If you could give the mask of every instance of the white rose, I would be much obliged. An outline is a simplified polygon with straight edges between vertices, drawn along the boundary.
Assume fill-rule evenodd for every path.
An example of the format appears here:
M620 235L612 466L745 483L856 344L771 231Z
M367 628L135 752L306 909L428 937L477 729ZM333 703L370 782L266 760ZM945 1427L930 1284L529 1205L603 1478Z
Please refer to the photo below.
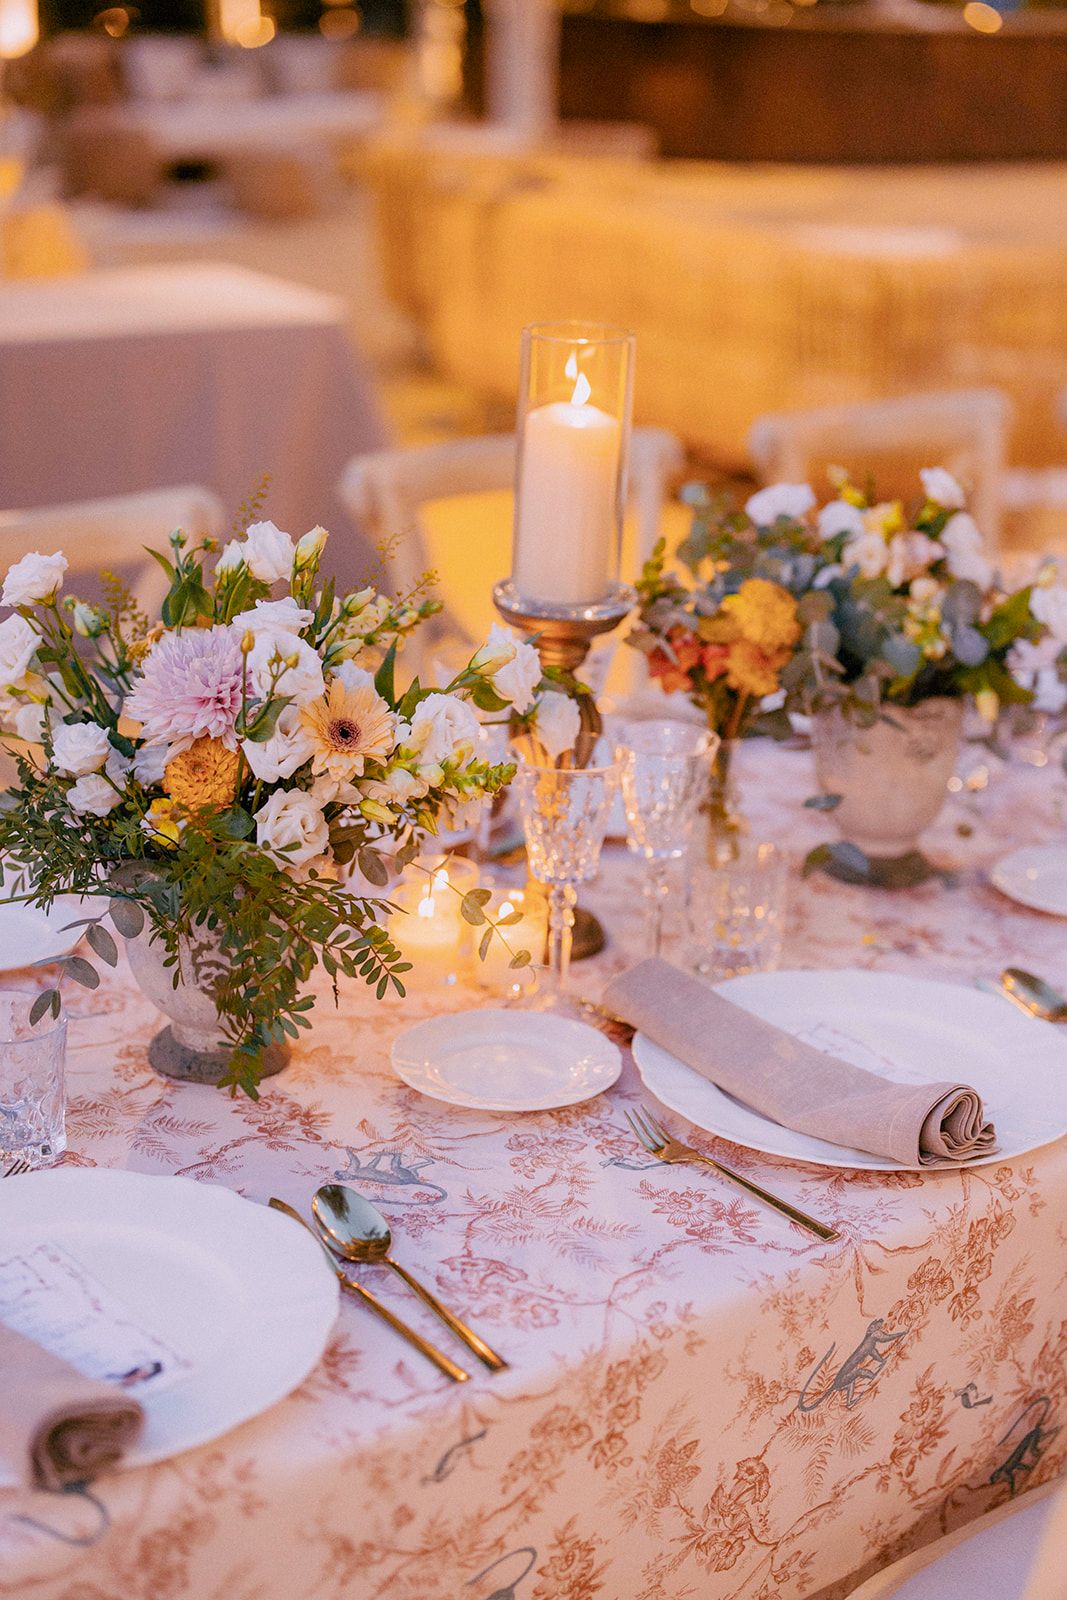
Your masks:
M993 568L983 554L983 537L973 518L967 512L958 512L947 521L939 539L946 552L946 561L949 571L955 578L974 582L982 589L988 588L993 578Z
M274 852L284 852L281 858L287 865L300 866L326 851L329 841L329 828L321 808L309 794L297 789L287 790L274 790L264 806L255 813L257 828L257 842L262 848Z
M539 699L531 731L554 759L574 747L580 730L580 713L576 701L565 694L554 691L548 691Z
M870 579L878 577L885 571L888 559L888 548L882 534L875 532L866 532L847 543L842 552L842 562L846 569L857 565L863 577Z
M456 696L434 693L426 697L415 710L408 735L402 741L420 755L422 765L435 766L451 759L461 761L472 753L479 737L479 723L470 705Z
M265 699L270 693L272 675L278 674L274 689L276 695L289 697L297 707L302 706L321 696L325 690L321 659L309 644L292 633L279 629L264 629L255 638L253 648L247 657L249 676L259 695Z
M0 604L11 606L19 606L37 603L52 597L59 589L68 566L67 560L59 551L48 557L37 552L31 552L12 565L7 574L0 597Z
M151 787L162 782L166 765L170 757L170 748L166 745L143 745L136 751L132 765L132 771L136 781L144 787Z
M536 649L528 643L515 640L508 629L495 624L489 633L486 649L511 643L513 650L511 658L491 672L492 685L497 694L509 701L517 712L522 713L529 709L543 674L542 664Z
M281 711L273 735L266 742L244 740L242 750L249 767L255 777L263 782L272 783L291 777L313 754L313 743L301 725L299 707L290 704Z
M12 687L24 678L35 653L41 641L40 636L22 616L13 614L0 623L0 689Z
M101 817L105 816L122 802L122 797L102 775L92 773L80 777L67 792L67 801L69 808L77 813L86 813Z
M815 504L815 496L809 485L780 483L762 489L748 499L743 509L757 527L771 527L778 518L783 516L795 520L802 518Z
M1031 593L1030 608L1035 619L1044 625L1057 641L1067 645L1067 586L1061 584L1055 586L1034 588Z
M846 533L852 538L861 538L865 531L864 517L861 509L843 500L835 500L823 506L818 515L818 532L821 539L826 541L842 533Z
M251 631L254 635L266 629L298 634L313 621L313 612L309 609L300 607L290 595L282 599L272 601L260 600L251 608L235 616L231 625L242 637L245 631Z
M942 467L921 469L920 477L924 491L928 500L945 509L961 509L965 503L965 493L955 477Z
M354 661L346 660L338 664L333 673L333 677L342 682L346 689L351 690L363 688L374 688L374 674L367 669L359 667Z
M294 562L295 550L292 538L269 520L249 525L241 547L241 556L254 577L267 584L272 584L290 576Z
M124 755L119 751L112 748L105 763L104 772L107 778L121 789L125 787L133 765L132 759Z
M895 589L924 574L930 565L944 554L941 545L918 532L895 535L889 542L888 553L887 578Z
M53 730L53 750L52 765L58 771L77 778L90 773L98 772L110 755L112 748L106 730L94 722L60 723Z

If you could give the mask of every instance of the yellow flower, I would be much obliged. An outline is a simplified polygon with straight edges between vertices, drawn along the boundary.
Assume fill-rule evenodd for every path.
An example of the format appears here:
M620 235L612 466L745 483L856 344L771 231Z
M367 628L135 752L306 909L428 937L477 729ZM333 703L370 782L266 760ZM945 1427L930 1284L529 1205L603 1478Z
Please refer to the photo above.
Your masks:
M164 844L171 848L176 847L179 842L184 822L180 814L180 809L171 799L157 799L152 802L146 815L142 820L141 827L156 843Z
M362 775L366 758L386 760L392 752L395 740L396 720L387 703L376 691L370 673L359 673L359 682L346 684L340 677L334 678L326 695L300 711L301 726L313 745L313 772L341 781Z
M754 578L745 581L738 592L725 598L722 607L737 622L744 639L766 651L791 648L800 637L802 630L797 617L795 600L783 587L766 579Z
M758 698L773 694L779 688L779 674L792 655L791 647L767 651L750 639L743 638L729 647L726 670L726 683L740 694Z
M163 786L165 793L176 805L192 809L221 808L231 803L236 795L239 764L239 754L230 750L217 738L201 737L167 763L164 771Z
M887 540L905 529L904 507L900 500L888 502L881 502L865 511L864 521L868 531L879 534Z
M142 637L131 642L129 646L129 654L132 662L140 662L149 652L155 643L162 637L165 631L163 623L157 623Z

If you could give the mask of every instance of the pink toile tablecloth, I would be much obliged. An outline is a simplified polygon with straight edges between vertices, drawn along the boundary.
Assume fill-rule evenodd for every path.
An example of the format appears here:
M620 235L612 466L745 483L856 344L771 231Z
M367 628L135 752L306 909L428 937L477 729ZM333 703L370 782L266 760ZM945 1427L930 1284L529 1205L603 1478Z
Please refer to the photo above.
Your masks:
M820 1247L703 1172L647 1164L621 1114L643 1095L631 1061L611 1093L570 1111L512 1117L456 1110L421 1097L390 1075L388 1044L402 1022L483 999L473 990L377 1006L366 993L345 993L339 1015L323 1000L310 1041L258 1104L158 1081L145 1065L154 1014L122 971L71 1007L70 1161L193 1175L263 1201L274 1192L305 1208L316 1184L334 1176L361 1186L389 1215L404 1259L477 1324L513 1366L455 1390L355 1304L345 1303L326 1360L294 1396L221 1440L165 1464L99 1480L98 1500L0 1492L0 1595L15 1600L442 1600L780 1600L845 1594L851 1576L1061 1472L1067 1450L1067 1278L1064 1271L1067 1140L1015 1162L944 1175L825 1173L701 1141L842 1230L841 1242ZM987 884L983 870L1015 840L1046 838L1064 827L1062 775L1013 767L950 804L930 843L960 870L960 884L882 895L816 878L796 886L785 964L882 968L968 983L1014 959L1066 980L1064 922L1012 907ZM807 755L765 749L746 752L749 809L799 851L828 831L826 819L796 808L813 787ZM590 895L616 936L599 975L636 953L636 866L614 850ZM389 1280L375 1285L431 1336L439 1329Z

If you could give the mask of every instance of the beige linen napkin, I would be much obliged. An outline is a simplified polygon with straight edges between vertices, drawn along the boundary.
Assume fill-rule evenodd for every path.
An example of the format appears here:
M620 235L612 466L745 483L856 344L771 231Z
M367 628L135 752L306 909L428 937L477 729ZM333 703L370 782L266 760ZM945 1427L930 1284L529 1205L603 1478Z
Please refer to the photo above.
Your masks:
M109 1383L90 1379L31 1339L0 1323L0 1454L24 1474L27 1486L55 1490L89 1480L116 1464L141 1433L145 1416L139 1403Z
M782 1125L833 1143L887 1157L908 1166L967 1161L996 1151L996 1133L975 1090L956 1083L898 1084L816 1049L726 1000L707 983L653 957L613 980L603 996L603 1005L728 1093Z

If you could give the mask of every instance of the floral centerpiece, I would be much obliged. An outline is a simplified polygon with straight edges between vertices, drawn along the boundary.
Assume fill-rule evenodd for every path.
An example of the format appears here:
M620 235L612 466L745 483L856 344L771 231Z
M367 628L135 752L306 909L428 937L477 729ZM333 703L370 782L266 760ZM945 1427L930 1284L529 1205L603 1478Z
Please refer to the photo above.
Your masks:
M4 730L15 739L19 781L0 809L0 853L22 873L24 898L47 908L58 894L106 894L111 910L86 922L87 945L104 963L115 964L118 949L106 922L126 939L135 977L175 1021L155 1042L154 1064L186 1076L205 1076L250 1093L308 1021L313 999L304 989L318 963L335 985L342 976L403 995L407 966L383 925L390 869L413 859L421 841L506 785L514 767L481 758L478 717L517 714L536 731L542 705L549 741L561 731L556 694L546 700L537 652L500 629L441 692L398 683L397 654L407 636L438 606L419 591L395 602L370 587L341 596L318 576L326 533L318 527L296 542L270 522L257 522L223 548L172 535L168 554L156 554L169 582L159 621L151 625L119 582L106 574L103 605L60 596L67 564L63 554L29 554L9 569L0 598L14 610L0 625L0 711ZM68 977L94 988L100 979L91 961L76 955L65 962ZM485 921L483 891L474 891L467 920ZM59 991L40 995L34 1010L59 1012Z

